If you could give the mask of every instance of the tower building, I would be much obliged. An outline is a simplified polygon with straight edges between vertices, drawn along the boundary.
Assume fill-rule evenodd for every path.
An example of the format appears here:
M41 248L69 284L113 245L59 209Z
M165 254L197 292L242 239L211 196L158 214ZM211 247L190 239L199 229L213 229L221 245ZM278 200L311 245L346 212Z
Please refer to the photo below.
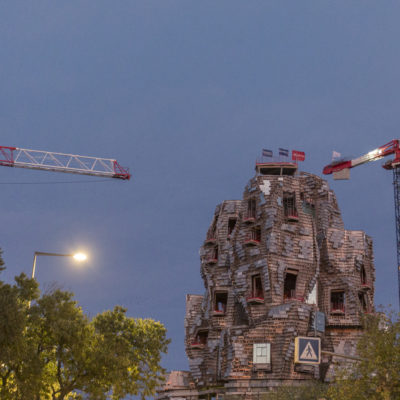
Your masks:
M324 179L312 174L298 171L296 163L256 163L256 174L245 187L242 200L226 200L217 206L200 252L200 270L205 288L204 295L186 295L185 344L190 370L186 375L185 397L180 395L184 389L170 385L169 389L160 392L158 399L174 399L226 398L257 399L258 395L284 384L296 385L312 379L330 381L334 368L331 356L324 356L320 365L294 364L295 337L300 336L320 336L323 350L348 355L355 354L356 344L362 330L361 319L363 314L373 311L375 271L373 261L372 240L362 231L345 230L335 195Z

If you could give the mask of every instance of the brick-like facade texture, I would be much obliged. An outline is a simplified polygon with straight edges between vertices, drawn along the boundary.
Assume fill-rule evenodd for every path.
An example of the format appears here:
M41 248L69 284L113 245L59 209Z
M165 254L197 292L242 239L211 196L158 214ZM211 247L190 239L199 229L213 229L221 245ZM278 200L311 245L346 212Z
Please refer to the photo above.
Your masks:
M356 343L361 331L361 315L373 311L375 272L373 262L372 240L364 232L345 230L334 192L330 190L326 181L315 175L301 172L293 176L263 175L258 173L246 185L242 200L226 201L217 206L203 245L200 249L201 273L205 288L205 295L186 295L185 344L193 383L199 391L214 387L224 387L224 393L247 393L246 398L281 384L298 384L302 381L316 378L328 381L333 375L332 359L324 356L320 366L294 365L294 340L296 336L320 336L323 350L355 356ZM264 365L253 364L253 347L254 343L271 343L271 363ZM312 324L315 310L323 312L326 318L325 332L315 331ZM288 273L296 275L295 292L285 296L285 280ZM339 308L332 304L332 291L344 293L344 302ZM262 293L254 294L254 276L261 277ZM293 198L294 211L287 212L284 198L288 196ZM215 300L220 298L226 305L218 307Z

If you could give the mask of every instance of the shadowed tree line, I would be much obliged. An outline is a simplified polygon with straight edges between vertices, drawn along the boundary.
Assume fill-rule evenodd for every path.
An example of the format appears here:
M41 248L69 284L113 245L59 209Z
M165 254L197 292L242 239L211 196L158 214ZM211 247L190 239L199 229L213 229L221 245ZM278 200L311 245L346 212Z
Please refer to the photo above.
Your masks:
M166 329L161 323L148 319L136 319L128 317L124 308L117 306L111 311L105 311L90 320L73 299L73 294L57 289L45 294L40 294L37 282L22 274L15 278L15 284L10 284L0 281L0 399L5 400L27 400L112 399L122 399L128 395L138 395L144 398L152 395L155 389L163 380L164 371L160 365L161 353L166 353L169 341L166 337ZM0 252L0 270L4 270L4 263Z

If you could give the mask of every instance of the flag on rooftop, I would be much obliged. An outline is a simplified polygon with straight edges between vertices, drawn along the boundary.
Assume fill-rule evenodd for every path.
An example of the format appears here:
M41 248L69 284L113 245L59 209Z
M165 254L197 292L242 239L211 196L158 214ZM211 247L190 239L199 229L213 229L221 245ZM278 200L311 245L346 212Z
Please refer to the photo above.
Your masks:
M262 152L262 156L265 157L271 157L273 156L273 152L272 151L267 149L263 149Z
M288 157L289 155L289 150L285 149L279 148L279 155L281 156Z
M292 150L292 160L297 161L304 161L305 159L305 153L300 151L294 150Z
M332 153L332 161L339 159L341 157L341 153L334 151Z

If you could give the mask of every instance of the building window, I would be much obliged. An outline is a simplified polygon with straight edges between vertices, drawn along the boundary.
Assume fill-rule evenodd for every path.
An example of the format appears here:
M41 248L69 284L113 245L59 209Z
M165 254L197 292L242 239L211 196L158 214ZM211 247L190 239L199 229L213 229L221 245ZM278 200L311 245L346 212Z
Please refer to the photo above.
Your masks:
M213 250L212 257L214 260L218 260L218 246L215 246Z
M284 300L294 299L296 296L296 287L297 273L296 271L292 271L290 272L286 272L284 284Z
M331 302L330 300L331 306L331 313L344 313L345 311L345 292L342 290L338 290L336 291L332 291L331 294Z
M254 343L253 346L253 364L270 364L270 343Z
M368 302L366 295L364 292L359 292L358 295L359 300L361 308L361 309L363 312L367 312L369 311Z
M258 225L257 227L252 228L251 232L250 232L252 240L259 242L261 241L261 229Z
M208 331L198 331L196 337L196 342L202 344L207 344L208 335Z
M253 198L248 200L248 205L246 219L255 219L256 217L256 200Z
M298 219L298 215L296 206L295 201L295 194L293 193L285 192L283 195L283 200L284 214L287 220L290 221L297 221Z
M360 274L361 284L363 285L367 285L367 278L365 269L363 265L362 265L360 270Z
M202 330L197 332L194 342L192 342L191 346L195 348L198 348L203 347L207 344L208 336L208 331L206 330Z
M232 233L235 227L237 219L235 218L229 218L228 223L228 235L229 237Z
M253 276L252 277L252 286L251 297L254 298L264 299L264 294L262 284L261 275L255 275Z
M249 232L245 241L245 244L250 245L255 245L260 243L261 239L261 230L259 226L258 226L250 229L250 232Z
M207 263L210 264L216 264L218 261L218 246L214 246L211 250L207 259Z
M226 292L216 292L215 295L214 312L218 314L225 314L227 306L228 293Z

